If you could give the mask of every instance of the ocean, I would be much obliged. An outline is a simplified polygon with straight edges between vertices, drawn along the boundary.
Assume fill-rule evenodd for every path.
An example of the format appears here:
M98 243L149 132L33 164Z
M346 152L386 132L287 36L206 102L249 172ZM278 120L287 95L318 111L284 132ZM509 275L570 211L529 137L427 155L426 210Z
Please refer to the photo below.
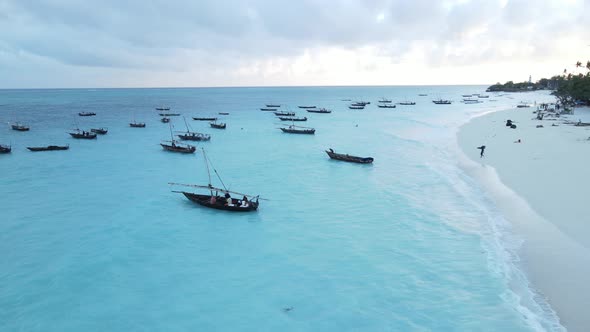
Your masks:
M553 99L546 91L523 94L492 94L480 104L460 104L461 94L484 93L485 86L403 86L395 87L316 87L0 90L0 119L3 123L19 121L31 126L30 132L15 132L7 125L0 127L0 144L12 144L13 153L0 156L0 331L537 331L562 329L556 316L529 283L518 262L519 240L483 190L458 167L457 128L474 116L515 106L522 98L532 103ZM229 189L264 197L257 212L241 214L212 210L193 204L167 183L208 184L207 173L202 153L184 155L163 151L159 141L170 139L170 126L161 122L155 107L171 107L173 131L186 130L183 115L193 130L210 134L212 140L198 144L212 161L213 185L221 186L214 169ZM290 135L277 129L283 124L271 113L258 110L273 102L309 119L299 124L317 129L315 135ZM376 158L372 166L331 161L324 151L332 147L337 152ZM108 127L109 133L94 140L76 140L67 135L70 128ZM416 105L383 110L375 105L381 97L416 101ZM215 116L227 124L227 130L210 129L208 122L192 121L191 116ZM70 150L32 153L25 147L69 143ZM296 106L312 104L333 110L331 114L308 113ZM346 99L371 101L364 110L350 110ZM432 98L451 98L453 105L433 105ZM129 128L133 120L147 123L146 128ZM95 117L79 117L77 112L96 112Z

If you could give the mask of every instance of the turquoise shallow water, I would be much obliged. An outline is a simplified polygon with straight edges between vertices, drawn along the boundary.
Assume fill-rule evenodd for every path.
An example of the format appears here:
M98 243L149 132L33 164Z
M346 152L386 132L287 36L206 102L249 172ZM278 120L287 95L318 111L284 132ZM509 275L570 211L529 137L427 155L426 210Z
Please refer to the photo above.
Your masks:
M482 104L438 106L429 101L437 97L461 100L461 94L483 92L484 86L450 87L242 88L188 89L0 90L0 121L21 121L31 125L31 132L21 133L0 127L0 143L13 143L13 154L0 156L1 219L0 224L0 330L5 331L361 331L435 330L440 331L518 331L559 329L556 319L538 302L518 267L515 251L519 243L485 195L456 165L455 130L471 116L516 105L521 96L493 96ZM160 123L155 106L166 105L186 116L207 116L226 111L227 131L209 129L207 122L188 121L195 130L212 134L212 141L201 144L230 189L268 197L254 214L234 214L200 208L172 191L167 182L207 183L202 154L180 155L161 151L160 140L169 139L168 125ZM288 105L318 131L314 136L282 134L273 114L257 110L270 102ZM331 161L323 151L331 147L337 151L375 157L374 165L360 165ZM80 128L109 127L109 133L95 141L73 140L66 132L77 122ZM381 110L374 105L381 96L415 100L418 105ZM70 151L30 153L25 146L68 143ZM303 103L332 108L333 114L310 114L296 108ZM348 110L345 98L371 100L372 104L362 111ZM128 128L131 119L147 122L146 129ZM549 98L544 93L526 95L529 101ZM75 114L84 111L97 112L97 117L81 118ZM176 129L185 129L181 118L172 118Z

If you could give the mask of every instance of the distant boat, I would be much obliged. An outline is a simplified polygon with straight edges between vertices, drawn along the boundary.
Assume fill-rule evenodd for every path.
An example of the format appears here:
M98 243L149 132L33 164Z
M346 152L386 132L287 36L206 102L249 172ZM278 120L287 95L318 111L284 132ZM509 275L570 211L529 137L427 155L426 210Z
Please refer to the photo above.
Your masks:
M169 116L180 116L180 113L159 113L160 116L168 117Z
M279 104L266 104L266 107L271 108L278 108L282 106Z
M170 118L166 117L163 117L159 120L163 123L168 123L170 122Z
M317 107L315 106L308 106L302 105L304 106L298 106L299 108L304 109L313 109Z
M416 105L416 103L412 101L405 101L397 103L400 105L407 106L411 106Z
M425 96L429 96L426 94L420 94L417 96L423 96L421 97Z
M283 127L279 128L285 133L296 134L312 134L316 133L314 128L302 127L291 125L287 127Z
M27 126L19 123L18 122L16 123L11 125L12 130L21 131L29 131L30 129L31 128Z
M351 104L354 106L365 106L371 104L371 102L363 101L355 101L355 102Z
M522 102L518 104L517 107L518 108L527 108L531 107L531 105L525 102Z
M225 112L220 112L217 114L222 115L228 115L231 113Z
M219 123L215 122L211 122L209 123L212 128L221 129L226 129L226 123Z
M363 107L367 105L368 104L366 104L362 102L354 102L356 103L352 103L351 106L355 106L355 107L359 106Z
M330 110L328 110L324 108L319 108L321 109L308 109L307 112L313 113L317 113L326 114L333 112Z
M452 103L450 100L436 99L438 100L435 100L431 101L435 104L442 105L448 105Z
M282 121L307 121L307 117L280 117L278 118Z
M364 106L357 106L351 105L350 104L349 109L353 109L357 110L364 109Z
M98 134L90 132L78 129L77 129L74 131L69 133L73 138L80 139L96 139Z
M275 112L273 113L277 116L293 116L296 114L293 112L287 112L282 111L278 112Z
M69 149L69 145L62 146L50 145L49 146L39 147L26 147L31 151L35 152L44 151L50 151L67 150Z
M481 103L483 102L476 99L463 99L463 101L462 102L466 104L474 104Z
M217 119L217 117L193 117L193 120L198 121L216 121Z
M377 102L382 103L392 103L392 100L384 98L382 98Z
M197 185L173 183L169 183L169 185L202 189L210 192L207 194L200 194L184 191L172 191L174 192L182 194L191 201L201 206L213 209L234 212L249 212L256 211L259 206L259 200L263 200L258 195L256 196L231 191L226 188L217 171L212 166L203 149L203 158L205 162L209 180L208 185ZM210 169L212 168L222 184L223 188L212 187ZM231 194L242 196L240 200L232 198Z
M462 95L462 97L469 98L473 96L472 94L468 94L466 95Z
M480 95L482 94L478 95L478 98L489 98L489 95Z
M381 104L383 105L378 105L379 108L396 108L396 105L395 105Z
M170 109L170 107L156 107L155 109L158 111L169 111Z
M108 130L107 128L93 128L92 127L91 132L98 134L103 135L107 134Z
M160 144L164 150L172 152L183 153L187 154L189 153L193 153L196 151L196 147L192 145L181 143L174 140L172 132L172 127L170 124L170 129L171 141L162 141Z
M368 164L373 162L375 158L369 157L361 157L344 154L337 153L332 149L330 149L325 151L331 159L339 160L348 162L359 163Z
M128 126L135 128L145 128L146 126L146 124L145 123L137 122L133 122L128 124L130 125Z
M12 152L11 151L11 146L9 145L0 145L0 154L4 154Z
M260 108L261 111L277 111L277 108Z
M81 112L77 114L80 116L86 117L89 116L94 116L97 114L93 112Z
M187 131L177 135L181 140L200 141L209 141L211 137L207 134L200 133L191 131L187 122L186 123L186 118L184 118L185 125L187 129Z

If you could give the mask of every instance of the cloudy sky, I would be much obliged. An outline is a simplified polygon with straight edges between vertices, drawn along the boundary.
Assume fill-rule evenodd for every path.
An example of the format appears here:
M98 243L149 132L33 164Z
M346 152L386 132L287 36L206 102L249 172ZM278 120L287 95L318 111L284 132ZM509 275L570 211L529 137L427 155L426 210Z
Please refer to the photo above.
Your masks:
M534 79L559 73L577 62L590 60L590 0L274 0L100 0L0 0L0 88L69 87L243 86L336 85L486 84L509 80L524 81L531 75Z

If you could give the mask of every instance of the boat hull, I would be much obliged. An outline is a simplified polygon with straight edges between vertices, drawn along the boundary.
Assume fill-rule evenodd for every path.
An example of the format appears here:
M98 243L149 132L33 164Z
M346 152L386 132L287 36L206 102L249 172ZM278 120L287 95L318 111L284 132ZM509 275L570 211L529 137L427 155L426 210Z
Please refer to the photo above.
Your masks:
M160 144L164 150L172 152L189 154L193 153L196 151L196 147L192 146L187 147L175 146L160 143L162 144Z
M280 128L284 133L297 134L306 134L311 135L315 134L315 129L301 130L297 129L281 128Z
M197 194L186 192L182 192L189 200L195 203L208 208L219 210L234 212L249 212L256 211L258 207L258 202L250 202L249 207L241 207L237 205L231 206L225 205L225 198L221 197L216 197L216 203L212 204L211 201L211 195L207 195Z
M196 135L189 134L180 134L176 135L182 140L199 141L208 141L212 138L208 135L206 135L200 134L201 135L195 134Z
M27 147L27 149L33 152L48 151L57 151L68 150L69 148L69 146L59 146L49 145L51 146L41 147Z
M375 158L369 157L363 157L351 156L346 154L342 154L329 151L325 151L331 159L343 161L348 162L365 164L369 164L373 163L374 159Z
M101 129L91 129L91 132L102 135L104 135L108 133L108 130L106 129L99 128Z
M73 138L80 139L95 139L97 138L97 134L89 132L87 132L85 136L85 134L75 133L69 133Z

